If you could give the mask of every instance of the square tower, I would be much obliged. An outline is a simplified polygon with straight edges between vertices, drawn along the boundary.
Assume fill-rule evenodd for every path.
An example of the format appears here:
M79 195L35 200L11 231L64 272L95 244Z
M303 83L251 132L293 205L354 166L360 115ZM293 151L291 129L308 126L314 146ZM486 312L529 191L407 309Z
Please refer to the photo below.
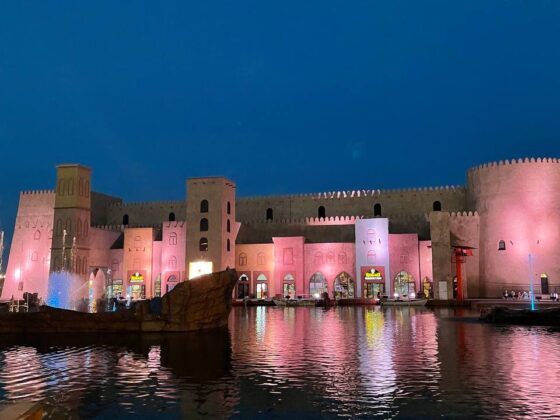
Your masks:
M187 180L187 229L186 267L189 279L208 273L224 270L228 267L233 268L235 264L235 192L236 188L235 183L223 177L210 177L208 178L192 178Z
M57 180L55 194L55 202L52 245L50 271L68 270L85 278L89 270L88 260L89 254L89 235L91 215L91 193L90 188L91 172L89 168L75 164L66 164L57 166Z

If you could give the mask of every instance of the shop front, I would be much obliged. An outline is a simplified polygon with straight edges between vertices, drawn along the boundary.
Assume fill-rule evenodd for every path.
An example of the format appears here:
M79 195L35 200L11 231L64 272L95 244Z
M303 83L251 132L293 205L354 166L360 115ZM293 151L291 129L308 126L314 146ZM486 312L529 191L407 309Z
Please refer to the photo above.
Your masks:
M127 296L129 296L134 300L145 299L146 295L145 290L146 292L145 278L144 273L140 272L133 272L129 277L129 283L127 287Z
M385 271L383 266L366 266L361 268L361 273L362 283L363 297L369 299L379 299L385 295L385 286L384 284L385 280L384 271Z

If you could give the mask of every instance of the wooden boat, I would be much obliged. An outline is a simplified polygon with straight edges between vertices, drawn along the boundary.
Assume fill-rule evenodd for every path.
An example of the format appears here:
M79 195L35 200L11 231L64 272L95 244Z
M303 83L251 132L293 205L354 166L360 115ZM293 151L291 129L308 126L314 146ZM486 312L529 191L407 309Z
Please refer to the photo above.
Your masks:
M388 299L386 300L381 300L380 304L383 306L425 306L427 302L427 299Z
M87 313L41 306L38 312L14 313L0 313L0 334L84 333L115 332L119 333L130 332L185 332L227 327L228 319L232 304L231 294L238 278L236 270L229 270L205 275L192 280L181 282L171 291L162 297L138 302L130 309L115 312L95 313Z

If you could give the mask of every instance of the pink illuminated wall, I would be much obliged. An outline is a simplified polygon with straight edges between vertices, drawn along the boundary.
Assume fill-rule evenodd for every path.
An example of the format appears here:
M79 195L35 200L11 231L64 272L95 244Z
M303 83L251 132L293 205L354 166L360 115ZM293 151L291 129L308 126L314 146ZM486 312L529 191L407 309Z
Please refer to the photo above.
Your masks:
M182 221L174 221L172 222L165 222L163 226L162 236L162 240L160 244L160 256L154 260L154 273L161 273L161 283L162 295L166 292L169 280L173 275L178 282L186 279L186 223ZM170 283L176 284L175 281Z
M531 276L535 285L536 293L540 293L540 274L548 274L550 291L560 287L560 163L555 159L528 159L523 161L505 162L486 165L470 170L468 174L468 182L470 205L476 209L480 216L480 272L481 294L485 296L500 296L504 289L528 290ZM532 272L529 272L529 253L533 258ZM506 250L499 250L499 241L504 241Z
M274 276L274 244L242 244L236 246L236 255L235 266L239 276L245 275L249 278L250 286L250 294L256 294L256 282L260 274L267 278L268 296L272 297L276 294L276 290L282 285L277 286L277 282ZM234 291L234 297L236 292Z
M427 277L431 281L433 281L432 257L431 246L431 241L419 241L419 251L420 273L420 280L423 281Z
M389 241L390 265L391 293L394 293L394 284L395 278L399 272L404 271L412 275L416 286L416 290L419 290L420 284L420 267L418 241L418 236L415 234L389 234Z
M24 292L37 292L40 297L46 298L48 287L48 276L49 272L55 195L53 191L35 191L21 193L13 237L10 250L5 280L2 292L2 299L21 298Z
M343 272L348 273L356 283L354 243L321 243L319 244L304 244L304 251L305 262L304 271L304 290L300 293L309 294L309 282L314 273L321 273L325 276L328 286L328 293L332 296L336 276Z
M296 294L306 294L306 285L304 267L304 237L273 237L274 249L274 269L275 287L274 294L283 295L283 279L289 274L295 277Z

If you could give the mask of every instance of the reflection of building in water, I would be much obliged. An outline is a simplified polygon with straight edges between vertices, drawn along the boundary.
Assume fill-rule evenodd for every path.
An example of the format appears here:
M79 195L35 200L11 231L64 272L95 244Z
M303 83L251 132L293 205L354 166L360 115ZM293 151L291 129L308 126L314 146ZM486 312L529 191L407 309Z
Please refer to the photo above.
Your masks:
M234 267L239 271L240 281L234 293L234 298L292 296L327 293L337 298L376 297L384 295L422 293L439 298L453 298L457 264L452 263L453 247L474 248L472 255L459 262L464 279L464 296L500 296L504 289L528 290L528 254L534 257L534 277L537 293L549 293L559 287L560 237L556 233L560 221L560 164L557 159L532 159L482 165L468 171L466 186L391 190L357 190L297 195L236 198L236 184L223 177L194 178L187 180L187 198L179 201L136 203L125 203L119 198L91 191L91 170L79 165L58 165L55 190L21 193L2 298L20 297L27 291L46 297L49 273L65 270L80 279L79 294L85 298L97 299L104 294L119 294L140 298L164 295L179 282L209 272Z

